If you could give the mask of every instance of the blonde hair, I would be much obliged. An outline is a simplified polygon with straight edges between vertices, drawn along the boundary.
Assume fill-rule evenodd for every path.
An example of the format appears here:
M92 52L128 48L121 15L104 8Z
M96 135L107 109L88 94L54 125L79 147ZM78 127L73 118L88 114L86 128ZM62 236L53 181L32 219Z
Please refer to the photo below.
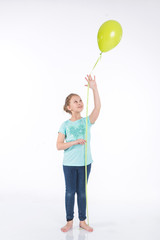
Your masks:
M78 94L72 93L70 94L66 97L64 107L63 105L63 110L72 115L72 112L66 107L70 105L70 101L73 96L80 96Z

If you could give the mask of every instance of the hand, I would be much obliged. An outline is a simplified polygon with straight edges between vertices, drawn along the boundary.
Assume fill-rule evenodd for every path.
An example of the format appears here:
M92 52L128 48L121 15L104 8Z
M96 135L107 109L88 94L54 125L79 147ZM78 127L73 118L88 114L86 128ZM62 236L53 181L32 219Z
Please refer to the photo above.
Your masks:
M77 139L75 142L75 144L82 144L82 145L86 143L86 140L82 139Z
M88 76L84 78L88 81L89 85L89 87L94 90L95 88L96 90L97 86L95 77L95 75L93 80L91 76L91 75L86 75ZM88 88L88 85L84 85L87 86Z

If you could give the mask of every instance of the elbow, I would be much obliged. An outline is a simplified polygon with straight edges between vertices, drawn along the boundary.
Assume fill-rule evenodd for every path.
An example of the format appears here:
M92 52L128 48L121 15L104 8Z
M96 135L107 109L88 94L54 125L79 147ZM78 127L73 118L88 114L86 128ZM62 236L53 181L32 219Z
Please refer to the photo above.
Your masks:
M59 144L57 142L56 146L57 150L61 150Z
M101 109L101 104L99 107L99 114Z
M96 104L95 109L98 111L100 111L101 107L101 104L97 105Z

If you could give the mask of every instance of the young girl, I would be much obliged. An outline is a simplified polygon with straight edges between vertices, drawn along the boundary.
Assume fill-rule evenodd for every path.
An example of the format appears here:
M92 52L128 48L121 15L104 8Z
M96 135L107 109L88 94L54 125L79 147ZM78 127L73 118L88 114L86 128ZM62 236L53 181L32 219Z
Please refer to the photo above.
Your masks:
M73 226L74 210L74 203L75 193L77 193L78 214L80 222L79 226L87 231L92 232L93 228L88 225L85 221L86 217L86 205L85 182L85 146L86 118L81 117L81 112L84 106L82 100L79 95L72 93L66 98L64 108L65 111L71 114L71 118L67 121L63 122L59 129L57 141L57 150L64 150L63 167L65 182L66 191L65 192L65 200L66 216L67 224L61 228L61 231L66 232ZM90 127L94 124L98 117L100 112L101 104L98 91L96 82L95 75L93 80L90 74L85 79L89 82L89 87L93 90L94 100L94 108L91 114L87 118L88 122L87 139L87 182L91 169L91 165L93 161L90 149ZM63 142L66 138L66 143Z

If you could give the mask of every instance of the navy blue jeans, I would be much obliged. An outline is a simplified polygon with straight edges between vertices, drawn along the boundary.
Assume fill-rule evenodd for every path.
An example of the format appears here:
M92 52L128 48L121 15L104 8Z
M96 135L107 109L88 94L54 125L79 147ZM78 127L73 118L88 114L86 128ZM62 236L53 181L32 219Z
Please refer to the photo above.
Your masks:
M77 194L78 216L80 221L84 221L86 218L86 202L85 183L85 166L64 166L63 164L63 168L65 180L65 200L66 216L66 220L69 221L73 219L74 217L74 207L75 197L75 193L77 193ZM88 179L91 169L91 164L90 164L88 165L87 166L87 181L88 183Z

